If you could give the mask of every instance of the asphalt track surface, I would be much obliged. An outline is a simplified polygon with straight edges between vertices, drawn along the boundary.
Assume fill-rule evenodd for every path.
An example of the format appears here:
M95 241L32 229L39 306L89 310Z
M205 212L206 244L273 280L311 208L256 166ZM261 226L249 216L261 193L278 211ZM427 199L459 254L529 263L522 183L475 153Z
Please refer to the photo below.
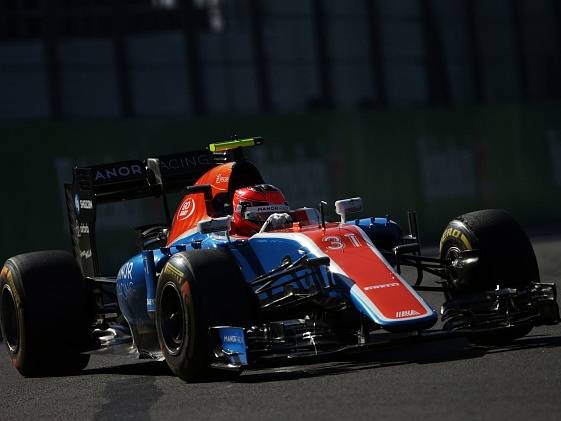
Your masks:
M246 420L279 419L347 419L436 420L441 419L468 420L557 420L561 419L561 326L535 328L528 336L507 347L489 348L472 346L463 338L367 353L354 361L333 361L246 373L236 381L226 380L195 384L187 384L171 375L164 363L140 361L124 356L94 355L89 365L80 376L27 379L19 376L4 353L0 354L0 419L88 419L101 420L144 419L242 419ZM561 280L561 239L533 239L543 281ZM424 295L432 305L438 308L440 304L439 294Z

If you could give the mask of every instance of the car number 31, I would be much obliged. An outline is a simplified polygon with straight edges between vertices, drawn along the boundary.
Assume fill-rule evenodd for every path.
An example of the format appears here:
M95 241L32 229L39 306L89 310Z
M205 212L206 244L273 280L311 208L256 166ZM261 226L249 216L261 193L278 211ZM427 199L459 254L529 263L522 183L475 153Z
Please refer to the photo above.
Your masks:
M336 236L332 235L324 237L322 240L327 245L327 249L332 250L339 250L344 249L346 245L350 245L354 247L359 247L362 245L356 235L352 233L349 233L342 236Z

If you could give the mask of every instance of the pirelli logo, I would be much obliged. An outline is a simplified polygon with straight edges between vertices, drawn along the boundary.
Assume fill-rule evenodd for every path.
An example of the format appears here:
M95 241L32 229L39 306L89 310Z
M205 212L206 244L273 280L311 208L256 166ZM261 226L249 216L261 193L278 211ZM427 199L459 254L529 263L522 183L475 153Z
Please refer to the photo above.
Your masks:
M181 281L184 277L184 273L172 265L168 263L163 273L171 277L175 280L177 281Z
M463 233L458 229L452 227L448 227L444 232L441 239L440 244L440 248L442 249L443 244L447 238L451 237L455 238L459 240L465 245L466 249L471 250L472 248L471 244L467 238L464 233Z

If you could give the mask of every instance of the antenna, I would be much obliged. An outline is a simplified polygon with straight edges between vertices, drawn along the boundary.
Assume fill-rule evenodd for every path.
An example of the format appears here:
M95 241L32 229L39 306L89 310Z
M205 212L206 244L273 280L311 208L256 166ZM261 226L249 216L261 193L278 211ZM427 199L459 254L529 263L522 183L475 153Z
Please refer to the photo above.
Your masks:
M326 229L325 212L325 206L327 206L327 202L323 201L322 200L319 204L320 210L321 226L324 230Z

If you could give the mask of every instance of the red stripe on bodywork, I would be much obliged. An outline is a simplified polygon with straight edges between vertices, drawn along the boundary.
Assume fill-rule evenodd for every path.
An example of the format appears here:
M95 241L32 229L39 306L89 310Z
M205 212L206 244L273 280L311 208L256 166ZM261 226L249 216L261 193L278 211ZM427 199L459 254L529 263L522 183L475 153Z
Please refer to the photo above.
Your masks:
M396 320L427 315L428 311L420 300L420 298L404 285L404 281L395 273L379 255L375 253L362 235L360 228L348 225L342 225L335 227L329 227L325 230L315 230L301 233L308 237L338 266L347 274L381 312L384 318Z

